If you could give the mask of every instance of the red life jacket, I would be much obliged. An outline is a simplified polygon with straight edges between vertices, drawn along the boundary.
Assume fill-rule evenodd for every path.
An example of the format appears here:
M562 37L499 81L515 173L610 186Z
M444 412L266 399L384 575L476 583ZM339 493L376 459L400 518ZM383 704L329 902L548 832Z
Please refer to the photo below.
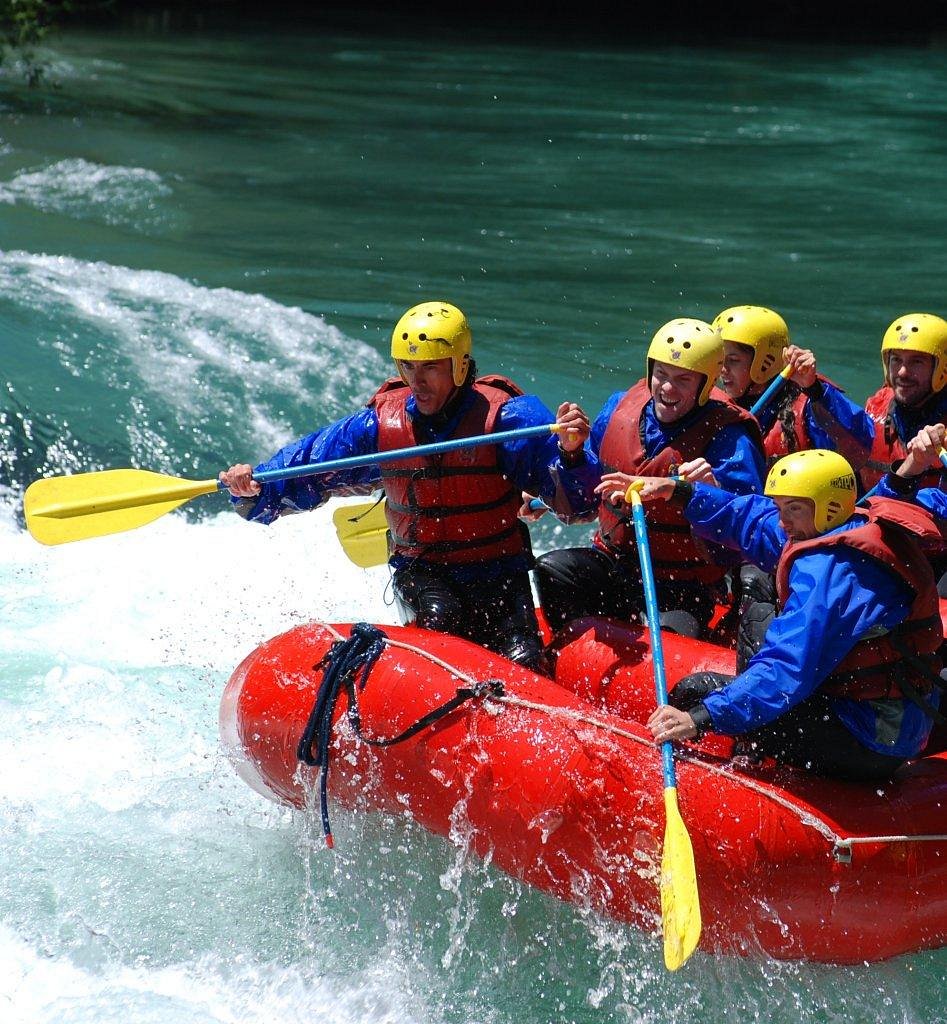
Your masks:
M755 419L747 412L732 404L724 393L715 388L700 417L655 457L649 459L645 454L643 413L652 395L645 380L641 380L623 396L608 423L599 451L604 473L615 470L636 475L673 476L678 465L703 455L711 441L727 426L742 422L756 443L760 444L759 429ZM726 570L712 563L704 545L694 537L681 509L671 502L655 502L648 508L649 540L655 578L715 582L723 577ZM619 555L629 554L634 545L634 529L628 518L622 518L615 506L603 501L599 509L599 529L593 541L598 546Z
M906 449L898 435L893 418L895 404L894 391L886 384L867 400L865 407L866 411L871 417L875 425L874 438L869 460L860 471L860 479L864 490L871 490L889 470L892 462L903 459L907 454ZM941 474L939 469L930 469L920 476L919 487L939 487ZM942 417L938 422L945 422Z
M763 445L768 467L783 456L799 451L810 450L816 447L807 427L805 412L811 400L807 394L793 382L788 381L783 389L783 393L774 399L774 404L778 411L772 425L763 438ZM824 383L832 384L831 380L817 373L817 379Z
M944 639L935 577L924 548L941 542L941 530L932 516L919 506L887 498L871 498L856 514L865 519L865 523L852 529L799 542L786 542L775 574L779 606L784 605L790 593L789 575L792 564L803 553L840 546L851 547L874 558L910 587L914 596L907 619L890 632L857 642L823 683L821 689L833 695L862 700L910 696L902 687L902 682L920 694L930 693L933 675L940 670L940 660L934 656ZM908 653L918 665L906 658Z
M526 553L525 529L517 515L521 502L520 492L500 473L497 445L482 445L432 456L401 460L379 467L386 496L386 516L390 532L391 552L441 563L470 563ZM397 377L385 382L369 402L377 414L379 452L421 444L405 407L411 390ZM501 407L511 398L524 392L503 376L486 376L475 381L471 387L473 399L454 431L453 437L474 436L494 432Z

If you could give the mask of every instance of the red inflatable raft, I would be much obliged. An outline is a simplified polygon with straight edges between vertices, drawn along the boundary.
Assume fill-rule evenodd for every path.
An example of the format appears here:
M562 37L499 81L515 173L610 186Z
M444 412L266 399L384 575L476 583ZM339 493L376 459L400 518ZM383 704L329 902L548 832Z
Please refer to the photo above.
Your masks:
M653 708L654 694L646 631L587 619L560 648L555 684L465 641L408 627L382 627L388 640L357 695L360 734L369 741L395 737L476 681L502 680L504 696L476 695L401 742L380 748L360 739L348 713L352 689L338 697L330 743L329 795L347 807L409 815L441 836L464 828L474 849L508 873L556 896L657 933L661 930L658 879L664 818L660 756L642 723ZM713 736L679 751L677 767L680 810L692 840L704 923L701 949L838 963L870 962L947 943L947 755L932 755L904 767L896 780L882 787L827 781L796 770L729 761L730 741ZM303 808L318 769L301 769L296 755L324 673L319 664L332 644L351 627L309 624L272 639L243 660L226 687L220 713L223 741L245 781L272 799ZM733 671L732 652L671 634L663 635L669 684L695 670Z

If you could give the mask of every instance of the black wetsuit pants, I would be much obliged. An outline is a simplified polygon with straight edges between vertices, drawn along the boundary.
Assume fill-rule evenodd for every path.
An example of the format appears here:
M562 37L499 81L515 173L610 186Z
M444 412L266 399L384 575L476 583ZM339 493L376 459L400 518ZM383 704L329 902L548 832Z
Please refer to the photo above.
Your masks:
M779 762L806 769L818 775L854 781L882 781L888 779L905 759L880 754L862 745L842 723L833 710L831 700L827 695L817 692L772 722L738 738L737 752L770 756ZM735 677L719 673L702 672L683 677L669 694L669 704L687 712L710 693L727 685Z
M736 667L738 672L743 672L749 661L760 649L770 624L775 616L777 600L775 578L752 564L743 564L739 571L739 611L737 635L737 656Z
M535 580L541 606L550 628L555 632L571 621L586 616L602 616L631 620L645 610L643 583L636 554L619 557L594 547L553 550L539 558L535 567ZM698 636L710 620L715 609L716 591L704 582L658 579L656 585L662 627L690 636Z
M416 625L434 631L448 633L468 639L530 669L537 670L540 664L542 645L528 574L525 570L501 576L486 582L459 581L448 567L417 561L394 572L393 583L397 598L414 613Z

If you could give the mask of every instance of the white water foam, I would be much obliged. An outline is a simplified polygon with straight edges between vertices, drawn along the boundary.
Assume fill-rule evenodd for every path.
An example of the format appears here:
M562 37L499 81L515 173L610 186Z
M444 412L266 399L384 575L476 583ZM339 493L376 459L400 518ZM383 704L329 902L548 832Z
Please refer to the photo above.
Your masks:
M48 46L30 47L30 61L15 53L8 53L5 60L0 64L0 82L8 82L14 86L21 86L27 81L33 64L42 69L42 84L56 86L73 81L95 81L101 77L124 73L128 66L120 61L91 57L65 57Z
M0 618L0 647L10 674L4 688L12 711L23 700L31 709L25 720L14 716L0 732L0 777L7 807L31 807L33 815L54 818L68 808L77 812L91 800L111 813L146 800L162 780L203 777L217 769L216 710L224 679L241 659L263 641L306 620L395 622L394 610L385 604L388 567L363 570L350 563L336 542L328 508L289 518L266 528L246 523L231 512L194 525L176 513L138 531L46 549L15 527L9 507L0 516L0 575L4 597ZM34 773L21 770L35 758L38 736L54 732L57 755L71 770L48 773L39 787ZM161 722L159 745L154 744L154 722Z
M140 397L129 440L134 451L153 458L163 452L159 434L149 428L146 409L171 407L181 424L193 423L195 432L206 432L215 418L228 423L232 433L242 434L255 451L263 456L300 434L351 410L354 395L367 396L388 371L385 361L367 344L350 338L322 318L261 296L223 288L205 288L171 274L18 251L0 252L0 298L102 339L100 349L84 355L57 341L52 345L64 370L71 375L110 374L120 355L122 379L105 376L112 387ZM294 429L285 414L287 396L300 396L314 405L318 421ZM159 463L155 468L171 471L182 467Z
M172 194L172 189L157 172L145 168L103 165L79 158L61 160L42 168L20 172L7 182L0 182L0 203L13 204L22 203L43 211L60 213L80 219L100 221L112 225L128 226L142 230L157 225L169 215L160 208L158 201Z
M241 1024L270 1024L278 1020L318 1020L327 1024L402 1024L429 1019L408 985L400 988L389 966L379 964L344 978L333 978L313 964L308 970L271 963L255 964L240 956L234 964L224 964L209 957L157 969L133 966L109 967L104 970L84 970L60 959L51 959L36 952L9 929L0 925L0 1004L6 1024Z
M263 640L307 620L395 622L394 609L384 603L390 576L386 565L365 570L349 562L336 538L330 515L342 502L333 502L314 512L287 517L268 527L247 523L228 510L202 523L190 523L175 513L139 530L45 549L15 527L9 508L0 520L0 579L7 580L0 633L0 649L10 654L41 650L68 664L78 659L102 666L162 667L176 665L222 670L232 666ZM228 499L216 496L223 509Z
M305 926L303 886L290 814L255 795L240 781L217 747L217 706L228 672L259 642L308 618L393 620L383 598L388 569L362 570L348 562L335 541L328 508L259 528L226 512L195 525L176 513L136 532L45 549L16 527L10 507L0 508L0 648L5 669L0 685L0 861L0 1019L18 1024L53 1022L263 1022L301 1013L334 1022L427 1020L396 951L366 968L339 961L336 975L322 967L298 929Z

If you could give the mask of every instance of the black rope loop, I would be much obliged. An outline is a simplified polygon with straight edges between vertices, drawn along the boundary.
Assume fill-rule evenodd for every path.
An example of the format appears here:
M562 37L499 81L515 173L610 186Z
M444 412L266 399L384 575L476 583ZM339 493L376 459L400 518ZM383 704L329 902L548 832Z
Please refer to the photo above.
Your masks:
M352 683L358 670L362 671L360 688L364 688L368 675L384 648L386 636L380 629L368 623L355 623L348 639L335 642L315 669L322 669L323 673L315 702L297 748L297 759L307 765L320 767L320 807L323 830L327 846L333 845L328 812L327 791L332 725L336 703L343 688L349 686L354 694Z
M504 696L503 680L486 679L458 689L452 698L423 716L395 737L374 738L363 735L358 705L358 693L364 690L370 672L384 648L388 636L377 627L363 622L353 625L350 638L334 642L314 669L323 673L314 704L297 747L297 759L306 765L320 767L320 812L326 844L331 848L333 843L328 812L327 789L334 712L339 697L344 688L348 697L348 716L354 732L358 739L370 746L387 747L403 742L432 725L468 701Z
M468 701L504 696L504 688L503 681L498 679L489 679L475 682L472 686L458 688L455 696L423 716L401 733L393 737L385 737L377 738L365 736L361 729L361 724L356 696L352 692L349 710L349 717L356 735L360 740L368 745L381 748L393 746L406 740L434 724Z

